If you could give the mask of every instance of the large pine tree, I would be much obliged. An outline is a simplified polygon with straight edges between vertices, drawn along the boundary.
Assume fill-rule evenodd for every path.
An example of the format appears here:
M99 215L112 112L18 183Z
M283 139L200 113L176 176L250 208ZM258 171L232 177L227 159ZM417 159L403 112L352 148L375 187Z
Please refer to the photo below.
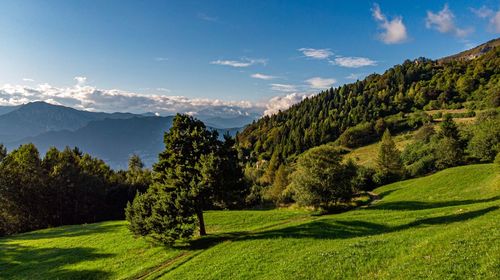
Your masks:
M208 130L203 123L189 116L180 114L175 117L170 131L164 136L165 149L159 156L159 161L154 166L153 184L145 194L139 194L133 202L127 206L126 213L127 219L130 223L129 229L136 235L148 236L166 245L172 245L176 240L189 238L194 234L194 230L198 225L200 237L206 234L203 211L212 207L216 203L227 205L234 201L234 197L226 195L233 193L241 183L241 171L236 160L236 153L233 147L234 142L230 142L226 137L226 142L219 141L217 132Z

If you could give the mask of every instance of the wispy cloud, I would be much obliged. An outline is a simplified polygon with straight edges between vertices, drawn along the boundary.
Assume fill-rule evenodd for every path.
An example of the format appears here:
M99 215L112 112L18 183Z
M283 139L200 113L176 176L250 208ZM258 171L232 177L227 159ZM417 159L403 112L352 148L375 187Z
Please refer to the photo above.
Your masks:
M169 93L170 91L171 93L171 90L167 88L159 87L155 89L157 90L156 91Z
M162 62L170 60L169 59L165 57L155 57L154 60L158 62Z
M25 82L33 82L36 80L29 78L23 78L21 79Z
M483 5L479 8L469 8L477 17L482 18L488 18L494 15L494 11L491 9Z
M329 57L334 54L329 50L331 49L323 49L305 48L300 48L299 51L302 52L305 57L307 57L315 59L325 59L329 58Z
M347 79L353 80L357 80L361 78L364 75L360 73L352 73L345 77Z
M243 58L239 60L219 60L211 61L210 64L228 66L240 68L247 67L258 64L265 65L267 64L267 59L259 59Z
M426 23L426 27L430 29L434 29L441 33L449 33L454 35L458 37L464 37L468 35L473 32L472 28L463 29L456 26L455 21L455 16L449 8L447 3L445 4L442 10L436 13L431 11L427 11Z
M405 42L408 38L406 27L403 22L403 19L400 15L390 20L383 14L381 10L379 5L375 3L372 9L372 15L374 19L378 22L379 28L383 30L382 32L378 34L380 40L387 44L396 44Z
M494 32L499 33L500 33L500 11L497 11L494 16L490 19L491 26L493 27Z
M273 83L272 85L271 83L271 88L273 91L286 92L293 92L297 91L297 86L289 84L285 84Z
M271 80L277 78L276 76L269 75L258 73L254 73L256 74L252 74L251 77L253 78L265 80Z
M201 13L201 12L197 14L197 17L200 19L205 21L216 22L218 21L218 17L208 15L204 13Z
M85 85L87 81L87 77L81 76L78 76L74 77L74 79L77 83L78 86L83 86Z
M500 33L500 10L496 11L493 10L485 6L483 6L477 9L473 8L469 9L478 17L484 19L489 19L489 30L495 33Z
M324 78L318 77L314 77L307 80L306 81L312 89L321 89L330 88L333 84L337 82L335 79L331 78Z
M368 58L360 57L347 57L339 56L334 59L330 61L331 64L349 68L358 68L368 66L373 66L377 65L377 62Z

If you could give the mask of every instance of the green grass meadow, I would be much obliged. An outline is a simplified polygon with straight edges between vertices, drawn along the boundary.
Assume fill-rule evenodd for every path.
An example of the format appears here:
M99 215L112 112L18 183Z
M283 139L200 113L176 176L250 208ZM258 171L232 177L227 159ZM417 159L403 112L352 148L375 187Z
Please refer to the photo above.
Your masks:
M381 197L371 205L339 214L319 216L307 211L286 209L233 211L210 211L206 213L208 236L195 240L189 245L180 245L173 249L152 246L142 239L134 239L127 230L125 222L118 221L78 226L69 226L37 231L0 239L0 279L97 279L101 278L124 279L500 279L500 169L492 164L453 167L427 177L414 179L387 185L374 190Z

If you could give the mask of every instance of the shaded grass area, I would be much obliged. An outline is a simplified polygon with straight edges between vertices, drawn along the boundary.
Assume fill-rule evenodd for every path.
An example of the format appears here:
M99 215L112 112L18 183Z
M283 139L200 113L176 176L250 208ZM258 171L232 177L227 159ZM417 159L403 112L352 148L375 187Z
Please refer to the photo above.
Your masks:
M375 190L381 200L368 207L333 215L316 216L304 211L283 209L247 211L208 211L206 217L209 235L172 249L151 246L140 239L133 239L121 221L50 229L0 239L0 278L11 279L159 279L457 279L498 279L500 272L500 174L497 166L491 164L458 167L440 172L430 176L387 185Z
M113 221L100 223L72 226L66 226L36 231L0 239L0 279L135 279L153 272L163 265L194 251L203 249L204 245L179 246L175 248L166 248L153 246L142 239L134 239L128 230L124 221ZM247 231L260 227L267 227L281 222L308 217L309 213L297 210L292 211L276 209L264 211L209 211L205 214L208 232L213 234L219 232L227 233L240 231Z

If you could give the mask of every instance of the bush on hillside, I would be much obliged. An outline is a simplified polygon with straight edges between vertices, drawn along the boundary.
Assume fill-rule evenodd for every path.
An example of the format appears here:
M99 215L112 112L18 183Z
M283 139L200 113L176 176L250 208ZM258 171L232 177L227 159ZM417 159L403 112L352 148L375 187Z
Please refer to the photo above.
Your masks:
M472 129L472 137L468 144L467 150L471 156L483 162L492 162L497 154L500 152L500 114L492 110L493 111L488 111L480 115L476 123Z
M362 146L373 142L377 140L377 134L372 123L368 122L362 123L357 125L353 127L348 128L344 133L342 133L338 139L338 143L343 146L350 148L354 148Z
M349 201L355 193L353 181L356 175L356 167L352 162L342 163L342 156L336 148L328 145L324 145L310 149L300 156L297 162L297 167L291 176L291 182L294 194L295 201L300 205L307 206L311 206L317 209L326 210L333 206L338 205L339 202Z

